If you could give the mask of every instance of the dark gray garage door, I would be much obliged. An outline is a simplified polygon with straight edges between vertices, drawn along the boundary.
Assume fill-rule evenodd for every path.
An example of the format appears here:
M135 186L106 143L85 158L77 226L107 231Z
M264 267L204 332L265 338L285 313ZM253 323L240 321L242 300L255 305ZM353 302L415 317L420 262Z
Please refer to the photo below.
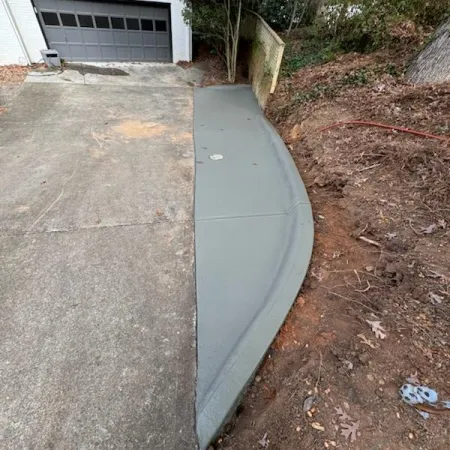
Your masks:
M38 16L44 30L49 47L58 51L61 57L69 61L156 61L167 62L172 61L171 54L171 37L169 7L164 5L158 6L150 6L139 4L110 3L101 1L94 2L73 0L35 0Z

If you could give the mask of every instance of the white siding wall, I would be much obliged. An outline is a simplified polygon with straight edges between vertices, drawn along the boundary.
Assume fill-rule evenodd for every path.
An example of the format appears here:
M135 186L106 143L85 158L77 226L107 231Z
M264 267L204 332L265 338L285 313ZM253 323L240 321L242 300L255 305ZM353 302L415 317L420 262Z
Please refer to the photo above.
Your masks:
M173 59L175 63L182 60L187 61L191 61L191 32L190 27L185 24L182 16L183 4L184 4L182 0L169 0L162 3L171 3L172 31L172 43Z
M0 0L0 65L9 64L27 64L27 59L21 46L8 13L2 0Z
M40 50L47 48L46 44L30 0L0 0L0 64L27 64L27 58L23 49L5 10L4 3L8 3L13 16L22 37L23 43L32 62L37 62L41 59ZM172 33L172 40L173 62L177 62L181 60L191 60L191 34L190 27L185 24L182 16L183 0L153 0L154 2L167 3L171 3Z
M40 50L47 48L46 44L30 0L0 0L2 6L8 5L18 29L27 52L32 62L37 62L41 59ZM4 40L0 30L0 55L9 54L9 62L4 62L2 57L2 64L27 64L27 59L22 50L18 53L8 49L6 43L14 39L20 49L20 38L15 34L12 25ZM5 20L2 13L0 15L0 24Z

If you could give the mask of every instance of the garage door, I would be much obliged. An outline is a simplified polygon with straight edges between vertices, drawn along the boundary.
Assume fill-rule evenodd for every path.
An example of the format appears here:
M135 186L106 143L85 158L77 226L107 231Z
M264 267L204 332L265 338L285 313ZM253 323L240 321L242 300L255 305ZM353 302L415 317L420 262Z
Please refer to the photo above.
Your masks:
M95 2L72 0L35 0L36 10L50 48L58 51L61 57L69 61L154 61L167 62L172 61L171 49L170 11L168 5L154 6L126 3L111 3L100 1Z

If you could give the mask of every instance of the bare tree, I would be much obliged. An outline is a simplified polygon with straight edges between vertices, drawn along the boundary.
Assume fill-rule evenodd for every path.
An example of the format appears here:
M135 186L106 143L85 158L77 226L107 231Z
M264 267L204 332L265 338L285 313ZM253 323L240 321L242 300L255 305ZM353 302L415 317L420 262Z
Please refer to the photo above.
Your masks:
M237 63L239 44L241 20L242 14L242 0L224 0L224 6L226 11L227 21L227 27L225 43L226 49L226 59L228 78L229 82L234 82L236 78ZM236 8L236 11L232 10Z

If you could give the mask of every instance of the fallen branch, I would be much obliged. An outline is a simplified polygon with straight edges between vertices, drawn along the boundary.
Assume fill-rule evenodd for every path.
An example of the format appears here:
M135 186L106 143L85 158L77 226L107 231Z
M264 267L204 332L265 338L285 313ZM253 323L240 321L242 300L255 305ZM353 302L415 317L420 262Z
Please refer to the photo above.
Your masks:
M381 248L381 244L377 242L363 236L359 236L359 239L367 243L375 246Z
M360 302L357 300L344 296L335 292L328 290L328 293L335 296L347 301L358 304L359 305L367 309L375 314L379 314L379 312L378 312L361 302Z

